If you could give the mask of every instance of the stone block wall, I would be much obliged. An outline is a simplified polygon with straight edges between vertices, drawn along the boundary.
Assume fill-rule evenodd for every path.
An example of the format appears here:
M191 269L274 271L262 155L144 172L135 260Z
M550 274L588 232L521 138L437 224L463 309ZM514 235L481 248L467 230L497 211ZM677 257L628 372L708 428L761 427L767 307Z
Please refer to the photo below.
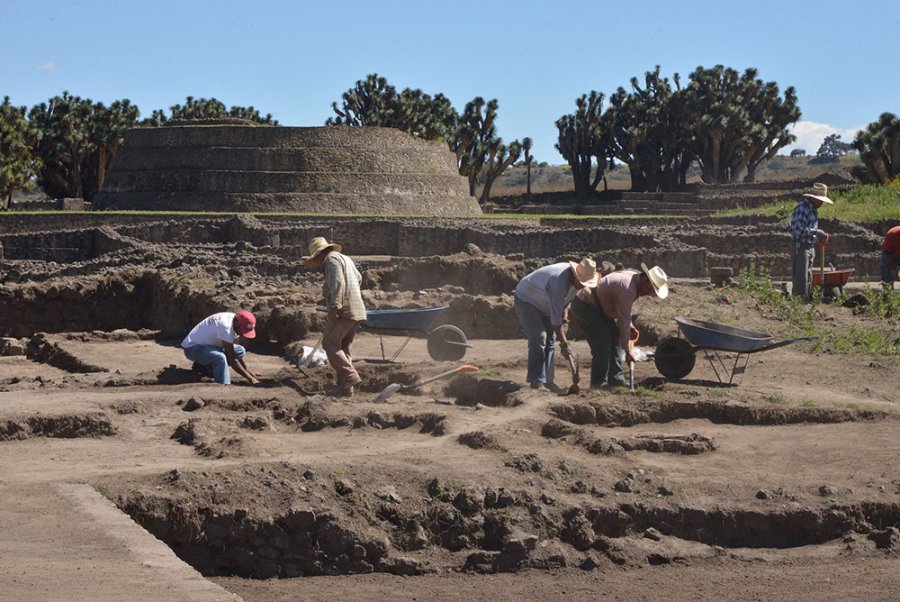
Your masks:
M660 263L673 277L706 278L708 266L729 266L737 270L753 263L767 265L775 277L790 274L790 237L785 224L772 218L743 217L723 218L600 220L492 220L332 218L287 216L225 216L216 218L164 219L127 215L95 214L92 227L78 227L79 215L8 215L0 216L0 241L7 260L24 259L64 262L89 260L110 251L147 243L175 247L199 244L232 244L241 241L264 252L295 261L306 255L308 242L317 235L342 244L348 254L414 257L455 254L464 251L467 244L473 243L486 252L502 255L520 255L528 261L590 255L598 259L637 267L641 261ZM872 227L823 219L820 227L833 234L827 249L827 260L839 268L855 268L854 279L877 278L881 237Z

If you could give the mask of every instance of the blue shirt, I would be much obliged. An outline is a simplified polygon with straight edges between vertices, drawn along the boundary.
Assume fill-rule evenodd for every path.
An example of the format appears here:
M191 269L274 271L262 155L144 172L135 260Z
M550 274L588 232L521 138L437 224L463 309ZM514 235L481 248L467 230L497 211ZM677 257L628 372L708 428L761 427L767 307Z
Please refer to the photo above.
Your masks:
M542 314L549 317L553 327L562 326L563 310L574 298L576 290L572 282L572 270L568 262L562 262L543 267L534 271L521 280L515 290L515 296L539 309Z
M790 227L791 236L794 241L812 245L816 242L816 237L810 232L818 227L817 221L818 221L817 209L808 198L804 198L795 208L793 212Z

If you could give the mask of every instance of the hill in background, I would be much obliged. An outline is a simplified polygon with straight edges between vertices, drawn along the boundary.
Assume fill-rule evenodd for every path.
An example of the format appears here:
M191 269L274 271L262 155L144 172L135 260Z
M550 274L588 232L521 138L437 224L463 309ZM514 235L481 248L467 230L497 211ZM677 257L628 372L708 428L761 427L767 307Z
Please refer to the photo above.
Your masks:
M839 161L822 161L812 157L797 157L777 156L771 160L763 163L757 170L756 182L812 179L824 172L838 173L850 177L850 170L855 166L863 164L856 153L843 156ZM573 191L573 184L571 170L568 165L549 165L542 167L533 165L531 171L532 193ZM526 193L526 168L521 164L510 168L495 181L492 190L491 198L519 195ZM607 183L610 190L628 190L630 186L630 175L627 167L620 164L617 168L607 173ZM695 167L688 172L688 183L700 183L700 171ZM602 181L598 188L603 189Z

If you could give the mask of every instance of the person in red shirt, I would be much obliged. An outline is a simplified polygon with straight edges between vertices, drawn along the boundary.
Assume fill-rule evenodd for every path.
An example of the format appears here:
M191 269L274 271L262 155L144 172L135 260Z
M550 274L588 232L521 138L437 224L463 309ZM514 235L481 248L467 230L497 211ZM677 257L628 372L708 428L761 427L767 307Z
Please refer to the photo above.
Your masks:
M893 286L893 282L898 280L898 268L900 268L900 226L893 226L887 233L883 242L881 258L881 278L883 283L887 283Z

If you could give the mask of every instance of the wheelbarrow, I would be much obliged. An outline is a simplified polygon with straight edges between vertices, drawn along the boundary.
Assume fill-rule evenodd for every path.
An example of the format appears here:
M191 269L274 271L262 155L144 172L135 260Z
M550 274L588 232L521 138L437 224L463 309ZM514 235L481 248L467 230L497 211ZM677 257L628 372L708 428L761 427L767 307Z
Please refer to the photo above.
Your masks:
M843 286L846 285L854 271L854 268L846 269L825 268L819 271L813 270L812 274L811 283L812 287L823 287L823 296L831 298L836 297L835 290L839 293L843 293Z
M363 329L378 333L381 346L382 361L393 362L413 337L421 338L423 336L427 338L427 349L431 358L437 361L456 361L461 359L472 345L468 343L465 333L458 327L448 324L444 324L431 328L434 323L450 306L443 306L432 308L373 310L367 311L366 321L361 324ZM399 335L407 337L389 359L386 357L382 335Z
M751 354L774 349L795 343L815 341L819 337L802 337L773 342L773 335L746 330L712 322L675 317L682 338L676 337L665 337L658 343L654 356L655 365L661 374L671 380L679 380L687 376L694 368L696 352L701 350L712 367L720 384L726 384L725 377L728 385L734 384L734 377L745 372ZM730 366L722 355L735 352L734 362Z
M825 256L826 246L831 236L826 234L824 238L818 242L820 261L820 267L818 271L812 270L811 287L814 288L818 286L822 288L823 298L830 299L843 292L843 287L848 281L854 269L846 269L840 270L830 267L826 269L825 264Z

